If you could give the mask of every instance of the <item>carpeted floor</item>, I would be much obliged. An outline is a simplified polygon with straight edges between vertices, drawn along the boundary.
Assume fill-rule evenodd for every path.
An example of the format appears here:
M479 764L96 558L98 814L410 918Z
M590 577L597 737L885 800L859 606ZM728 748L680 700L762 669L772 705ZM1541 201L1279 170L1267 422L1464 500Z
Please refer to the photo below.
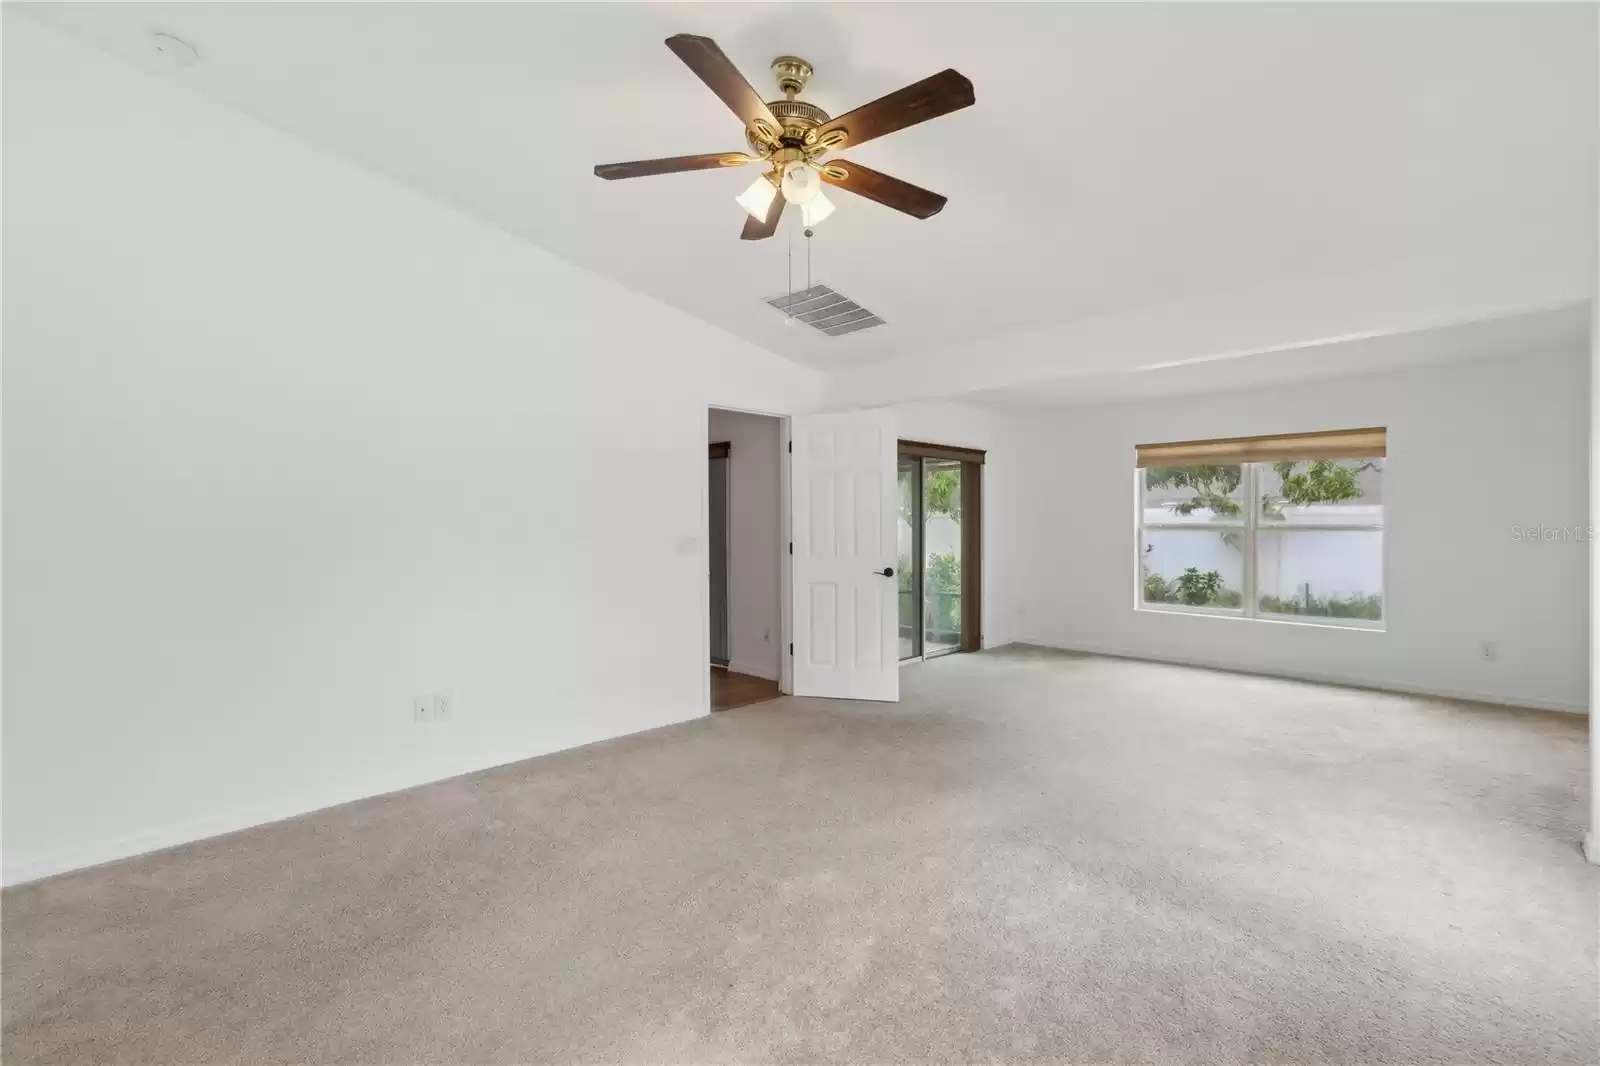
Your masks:
M1586 721L1174 667L1006 649L908 667L899 706L785 699L11 890L3 895L5 1061L9 1063L902 1061L1595 1063L1599 870L1577 854L1586 789Z

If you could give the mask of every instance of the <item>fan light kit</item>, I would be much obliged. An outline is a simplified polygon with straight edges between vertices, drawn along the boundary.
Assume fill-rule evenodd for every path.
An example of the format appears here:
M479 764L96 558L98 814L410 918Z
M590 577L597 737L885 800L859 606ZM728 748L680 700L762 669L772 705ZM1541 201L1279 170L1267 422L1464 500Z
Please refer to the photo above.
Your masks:
M753 153L723 153L655 159L595 166L595 175L607 180L761 163L765 172L735 199L750 216L740 237L748 241L773 236L787 204L800 206L804 226L811 227L825 220L836 209L821 188L826 183L924 220L939 212L947 201L945 197L847 160L822 161L825 155L970 106L976 100L970 80L951 68L883 97L835 119L814 104L797 99L814 72L810 64L794 56L780 56L770 65L784 99L764 102L719 47L709 38L679 33L664 42L744 123L746 141Z

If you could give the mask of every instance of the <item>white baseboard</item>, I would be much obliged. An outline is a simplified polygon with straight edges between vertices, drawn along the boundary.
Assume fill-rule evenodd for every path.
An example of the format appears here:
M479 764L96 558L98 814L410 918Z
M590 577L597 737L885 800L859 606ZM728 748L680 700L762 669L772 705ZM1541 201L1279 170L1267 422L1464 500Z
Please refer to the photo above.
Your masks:
M1428 696L1511 707L1587 715L1589 711L1587 704L1500 693L1489 693L1419 686L1311 672L1248 667L1176 656L1158 656L1140 652L1081 644L1066 645L1035 640L1017 640L1013 644L1141 661L1162 663L1289 680L1295 680L1411 695Z
M509 756L502 753L451 760L417 778L357 786L332 787L285 796L255 807L222 812L58 851L15 857L7 854L0 863L0 884L8 887L80 869L129 858L304 815L340 805L400 791L633 734L599 736L565 747L533 749ZM649 726L643 732L704 717L706 711L697 709L691 714Z
M733 672L761 678L772 681L778 681L779 670L773 665L759 665L734 661L730 661L727 669Z

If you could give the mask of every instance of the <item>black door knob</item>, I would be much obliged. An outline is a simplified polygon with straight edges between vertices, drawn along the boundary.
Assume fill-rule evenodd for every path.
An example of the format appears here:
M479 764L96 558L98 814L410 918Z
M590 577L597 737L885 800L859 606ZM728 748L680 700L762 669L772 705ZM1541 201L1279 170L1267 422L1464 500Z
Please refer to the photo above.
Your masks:
M875 572L885 577L893 577L895 573L894 569L890 567L885 567L883 570Z

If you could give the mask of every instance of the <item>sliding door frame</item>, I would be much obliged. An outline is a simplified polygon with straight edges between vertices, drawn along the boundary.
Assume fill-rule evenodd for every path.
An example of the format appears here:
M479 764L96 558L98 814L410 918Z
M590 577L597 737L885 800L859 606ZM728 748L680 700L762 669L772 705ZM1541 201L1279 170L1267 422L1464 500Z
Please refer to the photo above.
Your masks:
M912 653L902 658L902 662L919 661L924 657L925 641L923 618L925 607L924 570L924 472L921 458L897 453L897 481L902 463L908 463L914 486L911 495L912 514L911 519L910 573L916 622L912 636ZM897 628L899 602L897 593Z
M921 658L926 651L923 624L926 609L925 592L925 554L923 536L925 470L921 460L934 459L961 462L961 553L962 629L960 651L978 651L983 647L982 622L983 518L982 473L986 455L983 450L902 439L898 442L898 459L917 459L916 519L913 523L913 562L918 616L917 653L912 659Z

